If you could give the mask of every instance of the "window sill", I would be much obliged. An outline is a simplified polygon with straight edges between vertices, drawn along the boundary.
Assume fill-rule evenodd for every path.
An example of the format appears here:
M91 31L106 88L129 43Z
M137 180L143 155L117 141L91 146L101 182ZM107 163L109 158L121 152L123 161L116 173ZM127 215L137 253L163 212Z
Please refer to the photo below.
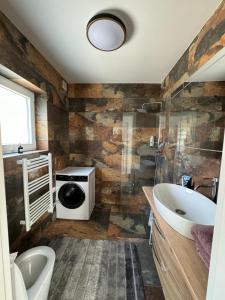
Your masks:
M48 152L47 148L46 150L40 150L26 151L22 153L13 153L3 154L3 160L4 158L19 157L31 154L46 152Z

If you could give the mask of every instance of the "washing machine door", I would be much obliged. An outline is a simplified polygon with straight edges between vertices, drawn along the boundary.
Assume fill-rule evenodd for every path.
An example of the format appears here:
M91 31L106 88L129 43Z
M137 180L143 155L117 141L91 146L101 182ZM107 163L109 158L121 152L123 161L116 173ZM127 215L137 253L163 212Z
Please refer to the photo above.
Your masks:
M69 182L70 183L65 183L65 184L61 186L58 192L58 198L62 205L67 208L72 209L73 209L77 208L81 206L85 200L85 194L81 187L79 186L75 183Z

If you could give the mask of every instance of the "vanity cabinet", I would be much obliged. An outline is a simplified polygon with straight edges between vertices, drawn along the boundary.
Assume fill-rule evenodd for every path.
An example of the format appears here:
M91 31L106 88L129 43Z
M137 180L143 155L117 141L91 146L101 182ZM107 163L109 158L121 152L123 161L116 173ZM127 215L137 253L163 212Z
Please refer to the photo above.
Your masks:
M171 228L162 218L157 211L154 202L152 194L152 188L148 187L144 187L143 189L153 212L152 241L152 248L153 256L166 300L205 300L207 287L208 273L207 269L196 252L194 242L191 240L184 237Z
M166 299L174 300L177 299L193 299L192 295L187 285L184 277L178 265L172 250L167 242L165 237L159 228L160 228L157 222L156 218L154 218L153 226L152 239L152 248L154 260L155 261L158 273L163 286Z

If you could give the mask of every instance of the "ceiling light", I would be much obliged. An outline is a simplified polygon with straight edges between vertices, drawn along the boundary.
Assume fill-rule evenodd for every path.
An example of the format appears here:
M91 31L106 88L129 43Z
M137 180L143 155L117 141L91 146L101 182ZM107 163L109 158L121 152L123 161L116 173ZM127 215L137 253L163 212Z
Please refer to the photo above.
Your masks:
M117 17L113 15L104 13L105 14L99 14L95 16L88 22L87 29L87 37L90 43L96 48L103 51L111 51L115 50L119 48L124 44L126 36L126 28L122 21Z

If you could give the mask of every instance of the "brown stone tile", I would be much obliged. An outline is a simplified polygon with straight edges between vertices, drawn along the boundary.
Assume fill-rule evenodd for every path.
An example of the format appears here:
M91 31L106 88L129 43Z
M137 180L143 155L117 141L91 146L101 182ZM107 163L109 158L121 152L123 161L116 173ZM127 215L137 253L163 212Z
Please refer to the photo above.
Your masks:
M143 128L141 127L150 128L158 128L159 124L159 119L157 115L152 113L142 113L138 112L136 113L135 114L135 127L138 127Z
M48 140L50 141L54 141L55 139L55 131L54 124L53 123L49 121L48 124Z
M24 226L20 226L20 232L16 232L17 231L14 232L15 234L14 238L10 241L10 252L17 252L21 253L29 249L38 241L42 239L43 235L43 230L50 224L51 220L51 214L46 213L34 224L29 232L26 232ZM16 234L16 233L17 233L17 237Z
M147 200L142 190L141 193L135 194L131 194L121 193L121 203L122 205L131 206L131 207L134 206L149 207L148 201Z
M87 99L83 98L79 99L75 98L76 99L70 99L70 104L69 108L70 112L105 112L118 111L122 111L122 109L123 99L121 98L94 98L89 98Z
M105 127L97 126L95 123L93 127L93 131L94 139L99 139L103 141L107 140L111 140L113 136L113 127Z
M108 237L111 238L142 238L147 239L148 237L146 230L147 229L146 224L147 220L145 216L140 214L122 213L117 213L111 212L110 217L110 221L108 229Z
M130 203L126 204L121 201L121 198L120 201L116 201L118 202L114 205L111 205L111 213L118 213L123 215L124 214L128 214L128 213L140 215L145 215L143 214L149 215L150 211L149 205L147 202L146 205L142 205L141 203L135 203L135 206L134 203Z
M112 181L116 182L127 181L127 176L122 174L121 175L121 170L116 169L112 168L97 168L96 173L96 178L97 178L102 181Z
M69 97L72 98L123 98L124 96L137 97L149 97L150 94L152 98L153 97L159 97L161 89L159 84L74 84L69 86Z
M77 113L71 112L69 114L69 126L70 130L72 128L81 128L85 125L85 121L83 120L82 116L78 115Z
M103 127L94 125L92 126L82 127L76 126L78 127L71 126L69 129L69 133L70 143L72 143L76 141L77 140L87 140L91 141L96 140L100 140L104 141L106 140L108 141L113 140L111 141L118 139L116 133L114 136L113 133L113 128L111 127Z
M36 143L38 151L39 150L48 150L48 140L37 140Z
M113 112L95 113L90 112L92 113L86 112L88 113L80 113L81 116L86 120L87 124L90 124L90 122L95 122L95 125L106 127L121 127L122 125L122 114L118 112Z
M224 107L225 97L223 96L209 96L207 90L205 93L203 87L201 90L201 95L199 92L199 95L195 95L195 89L193 92L193 89L188 87L183 90L179 95L168 102L166 103L169 104L170 111L174 112L195 113L199 112L202 113L211 113L209 112L215 113L224 112ZM206 83L202 83L200 84L204 87L207 83L207 82ZM216 83L215 81L214 91L215 93L216 87ZM185 93L187 89L188 93L187 97ZM213 86L213 84L211 81L211 85ZM185 96L182 95L185 94Z
M48 125L47 121L36 121L35 125L36 127L36 138L39 140L48 140Z
M76 143L76 140L85 140L86 138L86 127L72 127L72 125L69 129L69 140L71 144ZM94 139L90 138L90 137L89 135L89 140L93 140Z
M70 165L72 166L89 167L94 166L94 158L90 156L87 156L87 154L82 154L70 153L69 157Z
M138 114L138 109L142 108L143 104L149 103L145 106L148 108L148 105L150 109L150 103L155 102L161 101L161 99L159 98L159 94L154 96L154 89L150 92L150 89L149 92L148 98L134 97L129 97L129 96L124 98L123 107L123 111L126 112L133 112L137 113L136 116L139 116L137 115L144 117L144 114L142 113ZM151 118L155 119L153 114L152 113ZM158 105L156 107L159 111L159 105ZM149 118L150 115L147 114ZM148 121L151 123L151 120ZM158 97L159 99L157 99ZM147 96L147 93L146 94Z
M185 149L181 152L177 153L174 164L174 171L177 177L182 176L180 175L184 172L201 177L217 177L219 176L220 168L220 161L221 153L215 153L211 151L203 151L195 150L195 152L190 154L186 153Z
M120 201L120 182L109 181L109 182L102 181L98 179L96 179L96 202L109 205L116 204Z
M96 207L93 212L89 221L69 220L57 219L53 222L49 224L47 228L44 230L43 235L44 238L48 238L50 239L55 236L66 236L79 238L98 239L107 239L107 232L109 221L110 210L107 207L99 209L99 207Z
M47 99L42 97L41 95L37 95L35 99L35 120L38 121L47 121L48 118L47 113Z
M117 152L118 150L118 148L116 144L111 142L105 141L103 141L102 145L104 150L109 153L112 153L113 154Z
M119 153L115 153L115 154L108 155L103 158L104 163L108 166L111 167L115 168L120 170L121 169L122 157Z
M76 140L76 142L74 143L70 143L70 153L86 154L89 155L93 154L93 158L100 157L101 157L102 149L102 142L97 140Z
M93 223L90 226L90 221L83 221L63 220L57 220L52 223L45 229L44 234L43 233L44 238L47 238L51 239L57 236L66 236L79 238L98 239L107 239L107 231L103 229L97 224Z
M115 194L116 197L120 198L121 187L121 183L120 182L112 181L103 181L98 179L98 177L96 177L96 190L99 194L101 192L103 194L108 197L113 196Z
M106 97L114 98L129 97L153 97L158 98L160 95L161 88L159 84L104 84L103 87L103 95Z
M54 164L56 172L57 170L61 170L65 168L68 164L67 160L64 155L58 155L54 157Z
M122 89L121 90L121 85L119 84L104 84L103 87L103 93L104 97L111 98L122 98L124 97L124 93Z
M70 98L102 98L103 96L103 85L101 84L71 84L69 85L68 96Z
M57 140L49 141L49 151L53 153L53 156L58 156L56 155L60 156L65 155L65 159L66 157L67 152L68 154L67 150L68 152L67 146L68 148L68 141L64 139L60 139L62 140Z
M144 143L149 145L151 135L152 136L157 136L157 129L155 128L135 128L133 132L133 147L137 146L137 144Z

